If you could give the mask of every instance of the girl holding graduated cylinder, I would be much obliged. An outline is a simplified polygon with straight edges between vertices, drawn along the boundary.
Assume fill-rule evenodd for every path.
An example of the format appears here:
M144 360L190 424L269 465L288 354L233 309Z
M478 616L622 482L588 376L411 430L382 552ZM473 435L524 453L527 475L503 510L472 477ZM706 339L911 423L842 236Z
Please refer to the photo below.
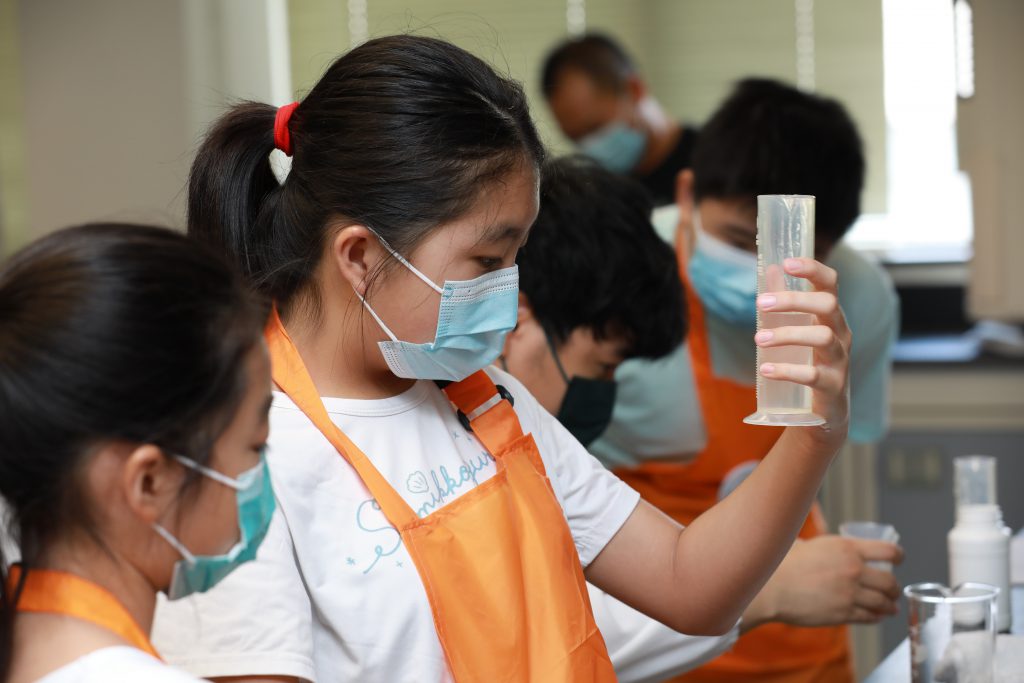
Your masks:
M815 366L762 368L774 377L810 385L825 428L790 430L742 488L685 530L652 508L605 469L510 375L492 367L516 318L518 276L514 258L537 214L538 171L544 154L520 87L464 51L440 40L403 35L370 41L337 60L301 103L279 109L248 102L227 113L211 130L193 166L189 189L189 231L230 254L277 307L268 330L275 384L270 458L279 508L259 556L213 591L159 610L156 641L169 656L201 676L366 681L603 681L615 678L587 599L585 578L652 617L689 634L728 631L792 544L828 464L846 435L848 330L835 301L835 272L810 259L790 263L789 272L809 280L817 291L778 295L773 310L811 313L817 325L776 331L775 343L814 346ZM279 185L267 160L275 147L292 156L291 172Z

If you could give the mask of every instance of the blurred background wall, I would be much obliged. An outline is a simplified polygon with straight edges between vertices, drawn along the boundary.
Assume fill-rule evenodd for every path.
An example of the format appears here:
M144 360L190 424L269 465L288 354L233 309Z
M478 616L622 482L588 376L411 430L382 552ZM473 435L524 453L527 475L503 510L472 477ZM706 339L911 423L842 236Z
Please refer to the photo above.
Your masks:
M606 30L632 51L650 88L669 113L699 126L739 77L773 76L842 100L865 139L869 172L863 199L864 213L848 240L882 260L898 285L905 313L892 386L893 430L883 443L854 449L838 460L824 489L830 520L883 517L900 528L910 559L896 573L901 582L945 577L944 534L952 522L951 457L972 451L996 454L1010 486L1003 508L1014 529L1024 524L1024 500L1018 493L1024 455L1024 362L986 353L984 343L969 330L978 318L998 318L1019 333L1024 314L1024 117L1024 2L1018 0L570 0L163 0L0 0L0 256L57 227L89 220L132 219L183 227L186 172L202 132L230 101L244 97L280 105L303 95L335 57L372 36L411 31L444 37L472 51L525 84L540 131L555 153L569 150L543 103L538 84L541 61L555 42L580 30ZM906 630L900 617L883 629L857 629L858 666L868 671Z

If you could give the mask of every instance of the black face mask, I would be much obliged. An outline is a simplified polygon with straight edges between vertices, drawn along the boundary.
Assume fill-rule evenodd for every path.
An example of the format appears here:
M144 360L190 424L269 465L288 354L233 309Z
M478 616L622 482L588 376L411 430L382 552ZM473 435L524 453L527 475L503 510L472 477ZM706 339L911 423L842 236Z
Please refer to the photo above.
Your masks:
M615 399L617 386L615 381L592 379L575 376L570 379L560 361L550 334L544 333L557 367L567 385L567 390L556 417L583 446L588 446L606 430L611 421Z

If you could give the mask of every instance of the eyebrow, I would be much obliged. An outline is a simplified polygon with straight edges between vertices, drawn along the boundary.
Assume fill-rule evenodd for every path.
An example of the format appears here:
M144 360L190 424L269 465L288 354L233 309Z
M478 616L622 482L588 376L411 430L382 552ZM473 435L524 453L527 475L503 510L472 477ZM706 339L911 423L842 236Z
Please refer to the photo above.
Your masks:
M529 231L529 227L524 229L523 227L509 224L497 224L488 228L480 238L479 243L484 244L492 244L524 238Z

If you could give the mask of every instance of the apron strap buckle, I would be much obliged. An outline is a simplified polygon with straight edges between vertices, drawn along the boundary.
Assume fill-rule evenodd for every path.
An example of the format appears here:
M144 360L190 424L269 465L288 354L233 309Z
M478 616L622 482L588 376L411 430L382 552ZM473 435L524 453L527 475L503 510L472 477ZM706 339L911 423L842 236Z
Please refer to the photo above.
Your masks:
M501 384L495 386L497 393L476 408L467 415L461 409L457 410L457 416L460 423L468 432L473 432L471 422L485 413L503 400L507 400L509 404L514 406L514 396Z

